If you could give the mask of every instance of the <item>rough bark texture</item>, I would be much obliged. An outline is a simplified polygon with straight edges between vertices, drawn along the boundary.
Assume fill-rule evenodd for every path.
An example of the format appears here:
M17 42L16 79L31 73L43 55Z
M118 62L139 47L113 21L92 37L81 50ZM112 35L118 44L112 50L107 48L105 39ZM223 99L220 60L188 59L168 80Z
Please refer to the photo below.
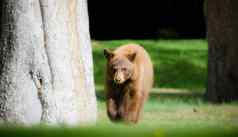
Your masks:
M74 124L85 122L95 122L96 118L96 100L93 79L92 56L89 33L88 26L88 20L86 0L1 0L1 10L0 51L0 120L7 122L25 123L27 124L38 123L42 121L55 124L57 123Z
M208 41L209 49L208 72L208 87L206 95L207 99L212 101L219 102L237 100L238 98L238 61L237 63L238 55L238 37L237 39L238 33L238 0L208 0L208 10Z
M87 4L87 0L80 0L75 4L76 6L76 19L77 25L76 29L78 36L78 44L76 45L80 45L78 50L75 51L75 54L78 54L77 51L80 52L81 67L78 68L82 71L78 73L82 75L83 76L80 76L83 81L78 83L84 83L84 90L79 91L79 97L81 97L80 106L80 115L81 121L86 121L84 122L91 121L96 121L97 115L97 111L96 100L94 80L93 73L93 64L92 51L90 42L89 23ZM81 89L79 86L77 89ZM87 92L82 92L82 91L86 91Z
M40 68L44 60L43 58L44 54L42 53L43 37L38 14L39 14L39 9L33 7L36 6L37 8L37 2L32 2L35 0L2 0L1 3L1 23L0 40L1 44L0 51L0 114L1 120L12 122L34 123L40 121L41 113L41 106L39 100L37 96L37 88L34 84L33 77L35 77L37 72ZM36 66L37 61L42 61Z

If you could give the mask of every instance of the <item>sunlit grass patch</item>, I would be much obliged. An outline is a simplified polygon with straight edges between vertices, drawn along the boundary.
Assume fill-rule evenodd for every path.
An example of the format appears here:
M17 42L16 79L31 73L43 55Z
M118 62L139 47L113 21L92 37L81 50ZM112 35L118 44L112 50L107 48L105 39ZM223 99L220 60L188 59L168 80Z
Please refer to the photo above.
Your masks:
M103 54L103 48L109 48L114 49L119 46L123 44L134 43L140 44L147 50L151 57L154 65L155 75L155 79L154 86L161 88L174 88L191 89L199 91L203 91L206 84L207 78L206 80L207 74L207 40L114 40L112 41L93 41L93 46L94 68L95 80L96 84L101 85L103 84L104 80L105 60Z
M4 125L0 128L0 137L54 137L79 137L83 136L88 137L130 137L134 136L139 137L238 137L238 102L219 104L212 104L203 100L203 95L206 87L207 67L207 40L113 40L111 41L93 41L94 75L96 87L98 114L97 122L96 125L69 127L61 125L58 127L50 127L43 125L38 125L31 127L11 127ZM113 49L122 44L126 44L127 43L138 43L144 46L151 56L155 70L155 87L151 90L149 100L145 103L143 115L139 123L135 125L122 123L114 123L109 120L106 113L105 96L103 82L104 84L104 78L105 60L103 56L103 48L111 48Z

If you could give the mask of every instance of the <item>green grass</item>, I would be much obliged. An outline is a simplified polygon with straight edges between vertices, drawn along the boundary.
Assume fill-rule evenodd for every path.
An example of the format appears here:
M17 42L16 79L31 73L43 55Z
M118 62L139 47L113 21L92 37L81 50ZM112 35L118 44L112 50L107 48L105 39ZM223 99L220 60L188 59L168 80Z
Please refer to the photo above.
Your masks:
M106 115L105 102L101 91L97 91L98 101L98 120L95 126L69 127L63 126L59 127L37 126L29 128L23 127L8 127L4 126L0 128L0 137L18 137L22 136L27 137L79 137L83 136L92 137L124 137L128 136L145 137L212 137L238 137L238 103L220 104L211 104L202 100L201 94L192 94L182 91L174 91L170 91L169 94L153 91L151 96L148 102L146 102L142 120L136 125L131 125L120 123L113 123L109 121Z
M203 95L206 87L207 79L207 40L114 40L112 41L94 41L93 44L94 68L95 74L95 79L97 87L97 94L99 115L98 116L98 125L106 125L106 129L110 129L115 126L121 126L127 129L132 127L131 126L111 123L108 119L106 113L104 92L103 88L105 64L105 60L103 56L103 48L109 48L114 49L120 45L130 43L137 43L142 45L147 50L151 57L154 65L155 73L155 86L151 92L149 100L145 103L143 118L137 126L133 126L134 132L141 131L148 133L147 135L154 136L233 136L238 136L236 131L238 128L238 107L237 103L225 104L212 104L203 100Z
M50 127L42 125L29 128L24 127L6 127L6 125L0 128L0 137L17 137L21 136L28 137L51 137L55 136L64 137L78 137L82 136L95 137L123 137L127 136L146 137L238 137L238 102L219 104L212 104L203 100L203 96L206 85L207 69L207 44L206 40L120 40L114 40L112 41L93 41L93 48L94 66L96 89L98 108L98 119L96 125L87 127ZM155 73L155 88L151 91L149 100L146 103L144 109L143 117L137 125L131 125L120 123L114 123L110 122L106 114L105 99L103 85L104 80L105 60L103 56L103 48L115 48L119 45L127 43L138 43L144 46L151 56L154 65Z
M103 48L109 48L114 49L120 45L130 43L137 43L142 45L147 50L151 57L154 65L155 75L155 88L151 91L149 100L145 105L143 118L138 126L150 129L160 129L166 131L167 136L173 135L173 136L180 132L195 134L202 136L208 133L208 137L210 132L218 133L217 136L225 134L227 130L231 130L231 132L237 129L238 115L238 110L237 103L231 104L223 104L221 105L211 104L203 100L203 93L204 93L207 81L207 40L115 40L111 41L94 41L93 44L94 68L95 72L95 79L97 87L97 92L99 112L99 118L98 123L104 123L107 125L112 125L106 116L103 87L102 86L104 79L105 60L103 56Z
M98 101L98 121L97 125L102 125L107 127L105 128L111 130L118 126L120 127L114 132L123 132L124 129L131 130L132 134L136 134L137 136L137 131L143 132L147 135L144 136L148 136L181 137L187 137L191 136L196 137L214 137L238 136L238 102L231 103L217 104L212 104L203 100L203 94L199 93L192 93L187 91L183 91L179 90L169 91L169 93L157 91L153 90L151 94L149 99L145 104L143 116L140 122L136 126L120 124L115 124L110 122L106 114L106 110L104 97L102 91L97 91Z
M195 91L199 91L204 90L207 81L206 77L207 77L207 40L114 40L112 41L93 41L93 53L94 65L95 81L97 85L102 85L104 81L105 60L103 56L103 48L109 48L114 49L122 44L132 43L136 43L140 44L147 50L151 57L154 65L155 75L155 80L154 85L155 87L164 88L191 89Z
M212 104L203 100L203 94L194 93L190 94L189 92L173 91L175 92L166 93L152 92L149 99L145 104L143 117L139 124L140 126L149 127L173 127L173 128L182 126L185 127L190 128L191 125L202 128L211 126L210 128L218 126L218 127L223 128L221 127L227 128L238 127L238 102L219 104ZM106 111L105 102L103 95L101 91L97 92L98 102L98 107L99 113L98 118L98 123L112 124L108 119L106 115Z

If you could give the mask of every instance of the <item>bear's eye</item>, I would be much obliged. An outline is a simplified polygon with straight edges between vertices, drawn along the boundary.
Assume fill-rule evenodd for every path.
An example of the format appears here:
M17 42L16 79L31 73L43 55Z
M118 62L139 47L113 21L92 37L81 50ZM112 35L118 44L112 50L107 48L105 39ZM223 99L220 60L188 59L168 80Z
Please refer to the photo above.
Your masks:
M112 72L115 73L116 72L116 68L112 68Z

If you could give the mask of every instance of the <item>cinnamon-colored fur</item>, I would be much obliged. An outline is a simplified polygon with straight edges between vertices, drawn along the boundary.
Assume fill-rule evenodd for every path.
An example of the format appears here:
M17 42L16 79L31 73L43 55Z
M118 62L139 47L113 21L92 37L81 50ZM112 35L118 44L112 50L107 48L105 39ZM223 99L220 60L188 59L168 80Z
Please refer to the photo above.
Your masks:
M107 113L109 117L112 121L116 121L121 120L128 122L137 123L140 117L140 115L143 109L143 105L147 98L150 90L153 84L153 68L151 60L148 54L143 47L135 44L129 44L127 45L123 45L115 50L114 51L104 50L104 54L107 59L106 74L106 80L105 84L106 92Z

